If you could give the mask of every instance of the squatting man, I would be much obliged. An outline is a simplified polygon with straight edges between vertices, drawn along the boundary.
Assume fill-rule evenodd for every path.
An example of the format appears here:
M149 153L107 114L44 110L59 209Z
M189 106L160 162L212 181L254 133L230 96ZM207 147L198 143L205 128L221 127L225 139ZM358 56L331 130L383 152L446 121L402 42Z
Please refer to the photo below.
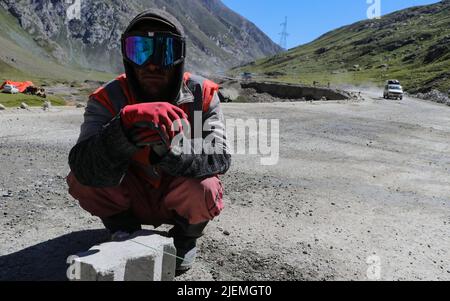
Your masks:
M79 139L69 154L70 173L67 178L70 194L79 201L81 207L93 215L99 217L110 232L112 240L123 240L141 229L142 225L151 225L157 227L163 224L175 225L168 233L173 238L177 252L177 271L182 272L191 268L197 253L197 239L201 237L208 223L223 211L223 187L219 177L230 169L231 155L228 149L223 115L218 94L218 85L204 78L185 72L186 40L183 27L174 17L165 11L153 9L142 13L132 20L122 36L121 43L125 73L97 90L90 96L86 109ZM208 141L210 150L194 151L196 141ZM202 125L202 131L190 131L197 122Z

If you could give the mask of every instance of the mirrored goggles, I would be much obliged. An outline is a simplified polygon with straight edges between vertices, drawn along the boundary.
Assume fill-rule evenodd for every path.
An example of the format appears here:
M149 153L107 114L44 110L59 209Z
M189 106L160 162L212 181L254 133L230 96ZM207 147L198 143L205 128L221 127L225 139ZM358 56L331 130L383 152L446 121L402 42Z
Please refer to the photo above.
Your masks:
M127 60L138 66L144 66L150 63L164 68L168 68L178 64L184 61L186 45L183 37L171 33L163 32L149 32L145 33L132 33L128 34L122 38L122 42L123 52Z

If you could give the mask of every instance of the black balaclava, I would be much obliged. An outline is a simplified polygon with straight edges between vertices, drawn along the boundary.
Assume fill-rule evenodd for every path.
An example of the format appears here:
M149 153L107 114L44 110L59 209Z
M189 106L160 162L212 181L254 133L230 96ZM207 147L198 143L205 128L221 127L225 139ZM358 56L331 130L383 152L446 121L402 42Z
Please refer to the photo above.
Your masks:
M126 34L135 28L139 23L139 25L143 23L151 25L152 24L158 24L162 23L171 27L173 32L183 37L185 37L184 29L180 22L173 16L164 10L156 9L149 9L140 14L133 19L124 32ZM133 65L128 62L124 59L125 72L128 80L128 83L135 97L140 101L150 101L149 97L145 95L142 89L140 88L139 83L135 76ZM168 101L173 102L178 98L183 82L184 67L185 63L184 61L171 68L176 68L175 77L168 88L169 90L169 97ZM124 52L121 56L125 57Z

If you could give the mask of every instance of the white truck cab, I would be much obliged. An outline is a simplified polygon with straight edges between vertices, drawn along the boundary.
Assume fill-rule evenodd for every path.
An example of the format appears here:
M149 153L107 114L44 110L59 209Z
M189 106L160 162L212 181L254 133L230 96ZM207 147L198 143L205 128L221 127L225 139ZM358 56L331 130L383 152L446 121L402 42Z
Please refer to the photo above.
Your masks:
M404 93L403 89L398 80L388 80L386 83L383 94L383 98L388 99L398 99L402 100L403 98Z

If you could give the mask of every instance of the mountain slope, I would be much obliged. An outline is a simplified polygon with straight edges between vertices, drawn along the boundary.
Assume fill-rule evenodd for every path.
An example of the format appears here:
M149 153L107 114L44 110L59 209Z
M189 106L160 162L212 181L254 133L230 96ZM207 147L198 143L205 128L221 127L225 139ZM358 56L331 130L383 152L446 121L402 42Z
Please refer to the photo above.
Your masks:
M176 16L185 27L188 37L188 68L198 71L209 72L225 71L232 66L276 53L281 49L255 26L226 7L218 0L132 0L128 1L116 0L83 0L81 8L81 20L76 19L68 20L66 13L69 4L64 1L43 0L39 1L30 1L0 0L0 5L19 21L20 26L31 36L36 44L56 61L67 66L93 69L110 72L120 72L122 68L120 49L120 36L131 19L140 12L147 8L154 7L165 9Z
M0 18L1 22L0 41L0 80L9 78L10 79L21 80L30 79L39 81L39 79L45 78L63 80L90 79L107 80L111 75L101 73L90 70L83 70L61 65L45 50L39 46L32 36L22 29L16 19L7 13L4 9L0 7Z
M292 82L312 83L313 81L337 83L372 83L381 86L387 78L397 78L402 81L407 90L413 92L423 92L435 88L446 92L450 87L450 1L446 0L436 4L410 8L387 15L378 20L367 20L343 27L328 33L308 44L292 49L285 53L257 61L234 71L235 73L245 71L258 73L279 74L277 80Z

